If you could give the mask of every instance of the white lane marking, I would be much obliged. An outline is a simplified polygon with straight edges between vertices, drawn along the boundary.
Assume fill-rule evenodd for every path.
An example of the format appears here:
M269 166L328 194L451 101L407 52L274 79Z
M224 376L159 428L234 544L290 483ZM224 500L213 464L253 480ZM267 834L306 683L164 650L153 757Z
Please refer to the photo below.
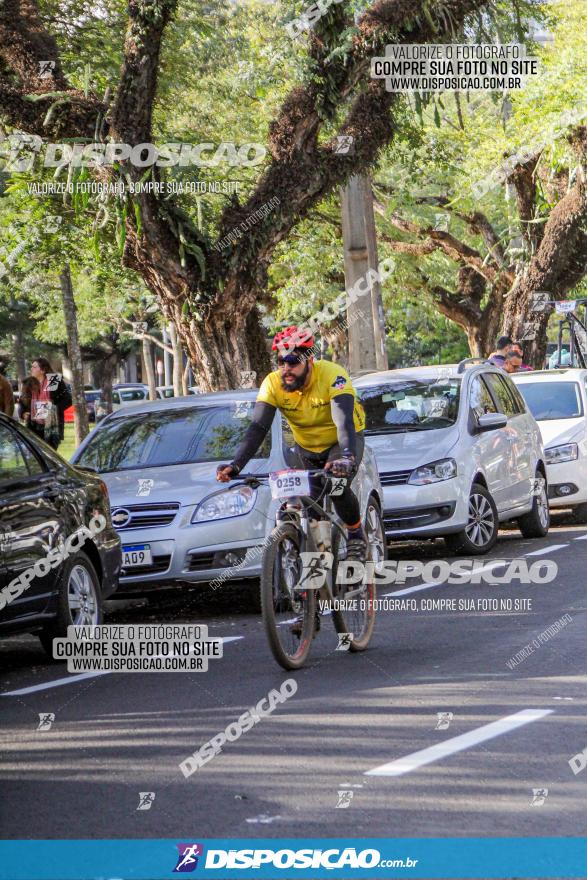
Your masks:
M439 586L448 586L449 584L439 581L429 583L425 583L399 591L393 591L388 593L382 594L381 598L392 596L398 597ZM522 554L522 557L543 555L549 552L564 548L569 546L568 542L567 544L557 544L531 552ZM497 565L497 559L487 564L481 568L475 570L474 574L479 574L489 570L496 569L503 567L513 561L515 558L509 558ZM455 582L449 585L452 586L468 585L465 579L460 584ZM573 540L587 540L587 535L580 537Z
M100 676L112 674L113 672L109 671L88 672L70 676L44 683L8 692L1 693L0 696L18 696L78 682L82 680ZM222 642L226 643L244 639L244 636L232 636L228 637L222 637Z
M526 556L535 556L544 555L551 552L568 547L569 543L563 544L555 544L541 549L523 554Z
M12 696L23 695L64 685L77 682L82 680L105 675L112 674L110 671L100 671L96 672L89 672L55 680L41 684L3 693L0 696Z
M449 585L441 581L429 582L431 583L426 582L422 584L402 590L383 594L381 598L392 596L401 596L438 586L447 586ZM511 560L501 561L500 562L499 566L496 559L493 563L489 563L479 569L475 569L475 575L495 568L505 567ZM467 585L466 580L462 580L462 585ZM449 584L452 586L459 586L459 583Z
M527 709L505 717L464 734L450 739L367 771L364 775L373 776L400 776L426 765L495 737L512 731L524 725L540 719L552 713L554 710Z
M581 535L583 536L575 537L572 539L576 541L583 540L587 540L587 535Z

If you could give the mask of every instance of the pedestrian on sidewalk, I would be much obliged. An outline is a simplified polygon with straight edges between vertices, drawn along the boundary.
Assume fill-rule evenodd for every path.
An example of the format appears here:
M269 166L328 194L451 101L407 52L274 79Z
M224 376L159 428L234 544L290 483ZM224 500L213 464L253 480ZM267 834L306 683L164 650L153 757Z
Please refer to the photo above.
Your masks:
M506 355L502 369L506 372L511 374L521 372L522 359L516 351L509 351Z
M14 412L14 396L11 384L5 375L6 364L2 361L0 361L0 411L9 416L12 417Z
M505 358L507 354L511 349L513 342L510 336L500 336L496 343L496 350L490 354L488 359L491 364L500 367L504 367Z
M27 409L23 404L23 415L29 414L28 422L31 429L46 442L56 450L64 436L64 411L73 404L71 394L60 374L53 372L51 365L45 357L37 357L31 365L32 378L37 379L38 389L31 383L30 403Z

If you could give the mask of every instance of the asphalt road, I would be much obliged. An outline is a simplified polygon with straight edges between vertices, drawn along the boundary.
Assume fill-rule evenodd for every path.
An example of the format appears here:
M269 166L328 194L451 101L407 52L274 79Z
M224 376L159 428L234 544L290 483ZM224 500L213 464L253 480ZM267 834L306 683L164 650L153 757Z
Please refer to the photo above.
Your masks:
M82 679L67 675L64 664L50 664L32 635L1 641L2 791L0 826L4 838L83 838L340 837L585 836L587 823L584 809L587 772L574 775L568 760L587 747L585 716L587 528L567 526L560 519L545 540L523 540L517 531L504 531L490 558L554 560L559 576L550 584L423 585L420 579L380 589L380 597L415 587L405 598L417 599L417 611L380 611L370 650L357 656L335 650L337 641L330 619L325 618L305 669L287 674L273 663L258 616L250 613L237 587L227 587L213 595L196 591L163 598L158 602L110 603L107 622L206 622L211 635L227 637L223 656L204 673L105 674ZM178 764L287 678L296 677L297 693L186 780ZM530 599L527 610L426 610L423 600L438 599ZM446 559L443 542L395 545L394 559ZM508 661L564 615L572 618L558 634L543 639L533 653L510 669ZM137 810L140 791L156 794L149 809ZM38 731L40 712L56 715L50 730ZM453 713L447 728L439 729L438 713ZM387 775L366 775L387 764Z

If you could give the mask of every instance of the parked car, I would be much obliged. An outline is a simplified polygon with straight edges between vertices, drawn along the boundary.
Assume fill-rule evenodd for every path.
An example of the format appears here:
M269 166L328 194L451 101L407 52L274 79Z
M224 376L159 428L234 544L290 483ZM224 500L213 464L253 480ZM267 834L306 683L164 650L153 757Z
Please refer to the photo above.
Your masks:
M156 388L158 399L166 399L174 397L174 389L173 385L167 385L165 386L159 386Z
M144 390L148 394L149 390L149 386L145 383L135 382L125 382L123 383L114 383L112 387L115 390L140 389Z
M149 400L149 391L148 386L138 385L125 385L123 386L113 386L112 399L112 412L116 411L123 407L133 403ZM100 397L95 403L95 412L96 422L101 421L108 413L104 400Z
M0 414L0 635L10 635L19 632L35 632L50 654L52 637L66 636L68 624L101 624L103 600L114 594L121 565L120 538L112 526L108 493L105 483L96 475L73 467L31 432ZM15 582L34 566L47 560L58 560L56 553L80 527L89 525L97 515L102 515L105 524L100 531L72 543L82 545L46 573L41 572L19 584Z
M258 578L261 567L261 553L254 553L244 562L248 549L260 546L275 524L275 504L266 485L254 489L237 482L223 486L216 481L216 465L230 461L249 423L257 392L240 390L145 403L119 410L100 423L74 454L74 463L96 469L108 486L112 505L112 520L123 541L123 568L119 594L145 592L162 585L210 581L238 565L235 578ZM363 515L368 521L373 546L383 552L385 543L379 511L383 496L373 453L367 448L356 479ZM248 464L247 472L269 472L296 465L289 448L293 442L288 430L277 417L257 457Z
M85 390L84 394L86 401L86 407L89 421L92 422L96 421L95 405L101 398L101 391L94 389L92 390ZM66 423L70 423L74 421L74 410L73 405L64 411L64 419Z
M576 522L587 523L587 370L578 368L560 368L514 375L514 381L539 425L544 443L549 489L550 508L571 508Z
M367 374L354 380L366 412L366 440L374 450L384 491L384 521L387 538L432 538L443 535L450 550L473 556L486 553L496 542L500 522L515 519L525 537L542 537L549 529L545 458L539 429L519 392L504 372L486 363L477 364L469 359L458 365L420 367Z

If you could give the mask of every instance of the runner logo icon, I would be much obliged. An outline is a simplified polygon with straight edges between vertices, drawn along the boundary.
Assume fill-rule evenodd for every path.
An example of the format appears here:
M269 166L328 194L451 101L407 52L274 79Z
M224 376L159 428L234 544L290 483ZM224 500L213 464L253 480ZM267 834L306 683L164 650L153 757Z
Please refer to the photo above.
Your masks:
M176 873L186 873L194 871L198 864L198 857L203 855L203 845L198 843L182 843L177 845L179 852L178 860L173 872Z

